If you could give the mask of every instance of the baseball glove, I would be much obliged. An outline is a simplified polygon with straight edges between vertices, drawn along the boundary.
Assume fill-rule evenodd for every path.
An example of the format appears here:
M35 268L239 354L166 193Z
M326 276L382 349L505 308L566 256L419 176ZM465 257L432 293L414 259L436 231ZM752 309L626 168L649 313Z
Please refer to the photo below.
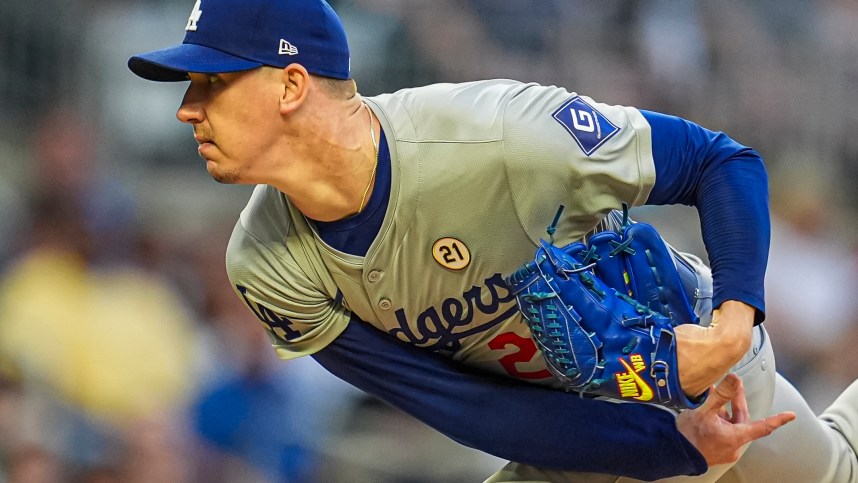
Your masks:
M594 234L588 241L587 251L576 253L584 264L595 263L594 273L610 287L627 295L648 308L670 318L675 325L687 323L699 324L699 318L694 311L692 301L696 299L697 277L686 260L665 243L654 227L645 223L629 223L624 209L624 222L618 231L604 231Z
M623 226L622 232L597 238L590 246L578 242L559 249L550 242L542 241L533 259L505 279L531 330L533 338L545 357L550 371L570 390L586 394L606 396L617 399L654 403L675 409L698 407L706 396L689 399L681 389L678 376L674 322L671 317L651 309L628 295L648 293L668 294L667 290L659 291L647 288L655 276L636 277L629 270L635 271L648 251L641 244L646 236L637 237L631 227L643 224ZM679 315L673 307L681 304L670 300L661 304L679 320L694 321L685 314ZM605 272L612 280L611 284L605 283L596 272L600 260ZM657 265L659 281L673 264L672 258L669 264ZM552 239L560 211L548 231ZM668 250L656 233L660 246ZM648 273L653 273L651 265L647 261ZM631 283L631 279L639 280L640 286ZM641 239L633 249L633 240Z

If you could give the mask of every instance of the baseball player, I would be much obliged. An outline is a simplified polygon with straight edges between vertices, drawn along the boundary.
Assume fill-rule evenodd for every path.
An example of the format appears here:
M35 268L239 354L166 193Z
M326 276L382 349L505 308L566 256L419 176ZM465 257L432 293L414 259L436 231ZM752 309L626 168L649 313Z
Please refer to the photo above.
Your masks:
M177 117L192 126L209 173L219 182L259 184L236 225L227 254L227 267L235 292L264 325L278 354L285 360L310 354L336 375L410 413L462 443L514 460L490 481L617 481L618 476L651 480L678 475L703 475L693 481L790 481L857 481L858 465L855 455L858 389L854 383L819 419L813 416L800 396L775 371L771 346L760 323L765 311L762 289L768 243L767 180L760 155L725 136L671 116L603 104L561 88L499 80L423 87L362 99L349 77L349 48L339 19L324 1L197 0L187 22L184 44L130 58L129 68L140 77L158 81L191 81ZM676 413L646 404L619 404L562 393L502 277L532 256L559 204L567 207L557 222L557 243L571 243L609 221L609 212L621 205L684 203L697 207L714 274L698 264L697 312L714 320L709 326L688 324L676 327L676 352L682 388L690 398L702 394L732 368L732 372L698 409ZM799 421L758 440L793 418ZM733 417L720 412L731 401Z

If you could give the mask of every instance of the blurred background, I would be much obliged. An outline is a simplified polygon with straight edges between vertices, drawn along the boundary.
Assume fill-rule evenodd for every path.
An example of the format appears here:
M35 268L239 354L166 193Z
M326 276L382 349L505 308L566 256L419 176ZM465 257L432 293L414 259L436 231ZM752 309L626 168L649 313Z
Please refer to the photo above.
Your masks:
M462 447L334 379L310 360L278 362L251 313L232 294L222 266L225 243L251 188L217 185L208 177L189 129L173 117L186 85L153 84L134 77L124 65L130 55L181 41L193 0L0 0L0 482L262 482L365 481L386 482L481 481L503 464L500 460ZM778 367L820 411L858 374L858 299L855 279L858 191L858 3L852 0L342 0L333 2L351 37L353 74L364 96L434 82L502 77L559 85L599 100L680 115L758 149L766 159L771 181L773 242L767 281L768 328L776 344ZM704 255L693 208L647 208L635 210L635 217L653 222L677 248Z

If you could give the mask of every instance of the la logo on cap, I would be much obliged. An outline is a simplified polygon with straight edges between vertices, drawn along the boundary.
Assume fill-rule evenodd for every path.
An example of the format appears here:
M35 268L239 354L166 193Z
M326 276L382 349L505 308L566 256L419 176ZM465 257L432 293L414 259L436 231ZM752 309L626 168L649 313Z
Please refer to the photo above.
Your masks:
M202 11L200 8L201 4L201 0L196 0L195 4L188 20L185 31L197 31L197 23L201 17Z

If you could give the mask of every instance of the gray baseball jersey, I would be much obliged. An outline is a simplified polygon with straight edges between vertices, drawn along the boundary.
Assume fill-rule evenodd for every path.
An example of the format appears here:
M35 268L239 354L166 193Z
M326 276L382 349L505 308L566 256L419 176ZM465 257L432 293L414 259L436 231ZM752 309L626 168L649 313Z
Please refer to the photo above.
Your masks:
M238 294L266 324L279 355L286 359L316 352L343 331L351 313L406 342L445 353L462 362L521 379L553 383L509 292L503 287L502 276L531 257L560 203L566 205L557 235L559 244L583 237L610 211L625 202L632 205L644 203L655 176L649 141L649 126L636 109L603 105L560 88L505 81L436 85L368 99L389 140L392 168L391 200L381 230L364 258L338 252L321 241L311 225L283 194L268 186L258 186L235 229L227 255L228 273Z

